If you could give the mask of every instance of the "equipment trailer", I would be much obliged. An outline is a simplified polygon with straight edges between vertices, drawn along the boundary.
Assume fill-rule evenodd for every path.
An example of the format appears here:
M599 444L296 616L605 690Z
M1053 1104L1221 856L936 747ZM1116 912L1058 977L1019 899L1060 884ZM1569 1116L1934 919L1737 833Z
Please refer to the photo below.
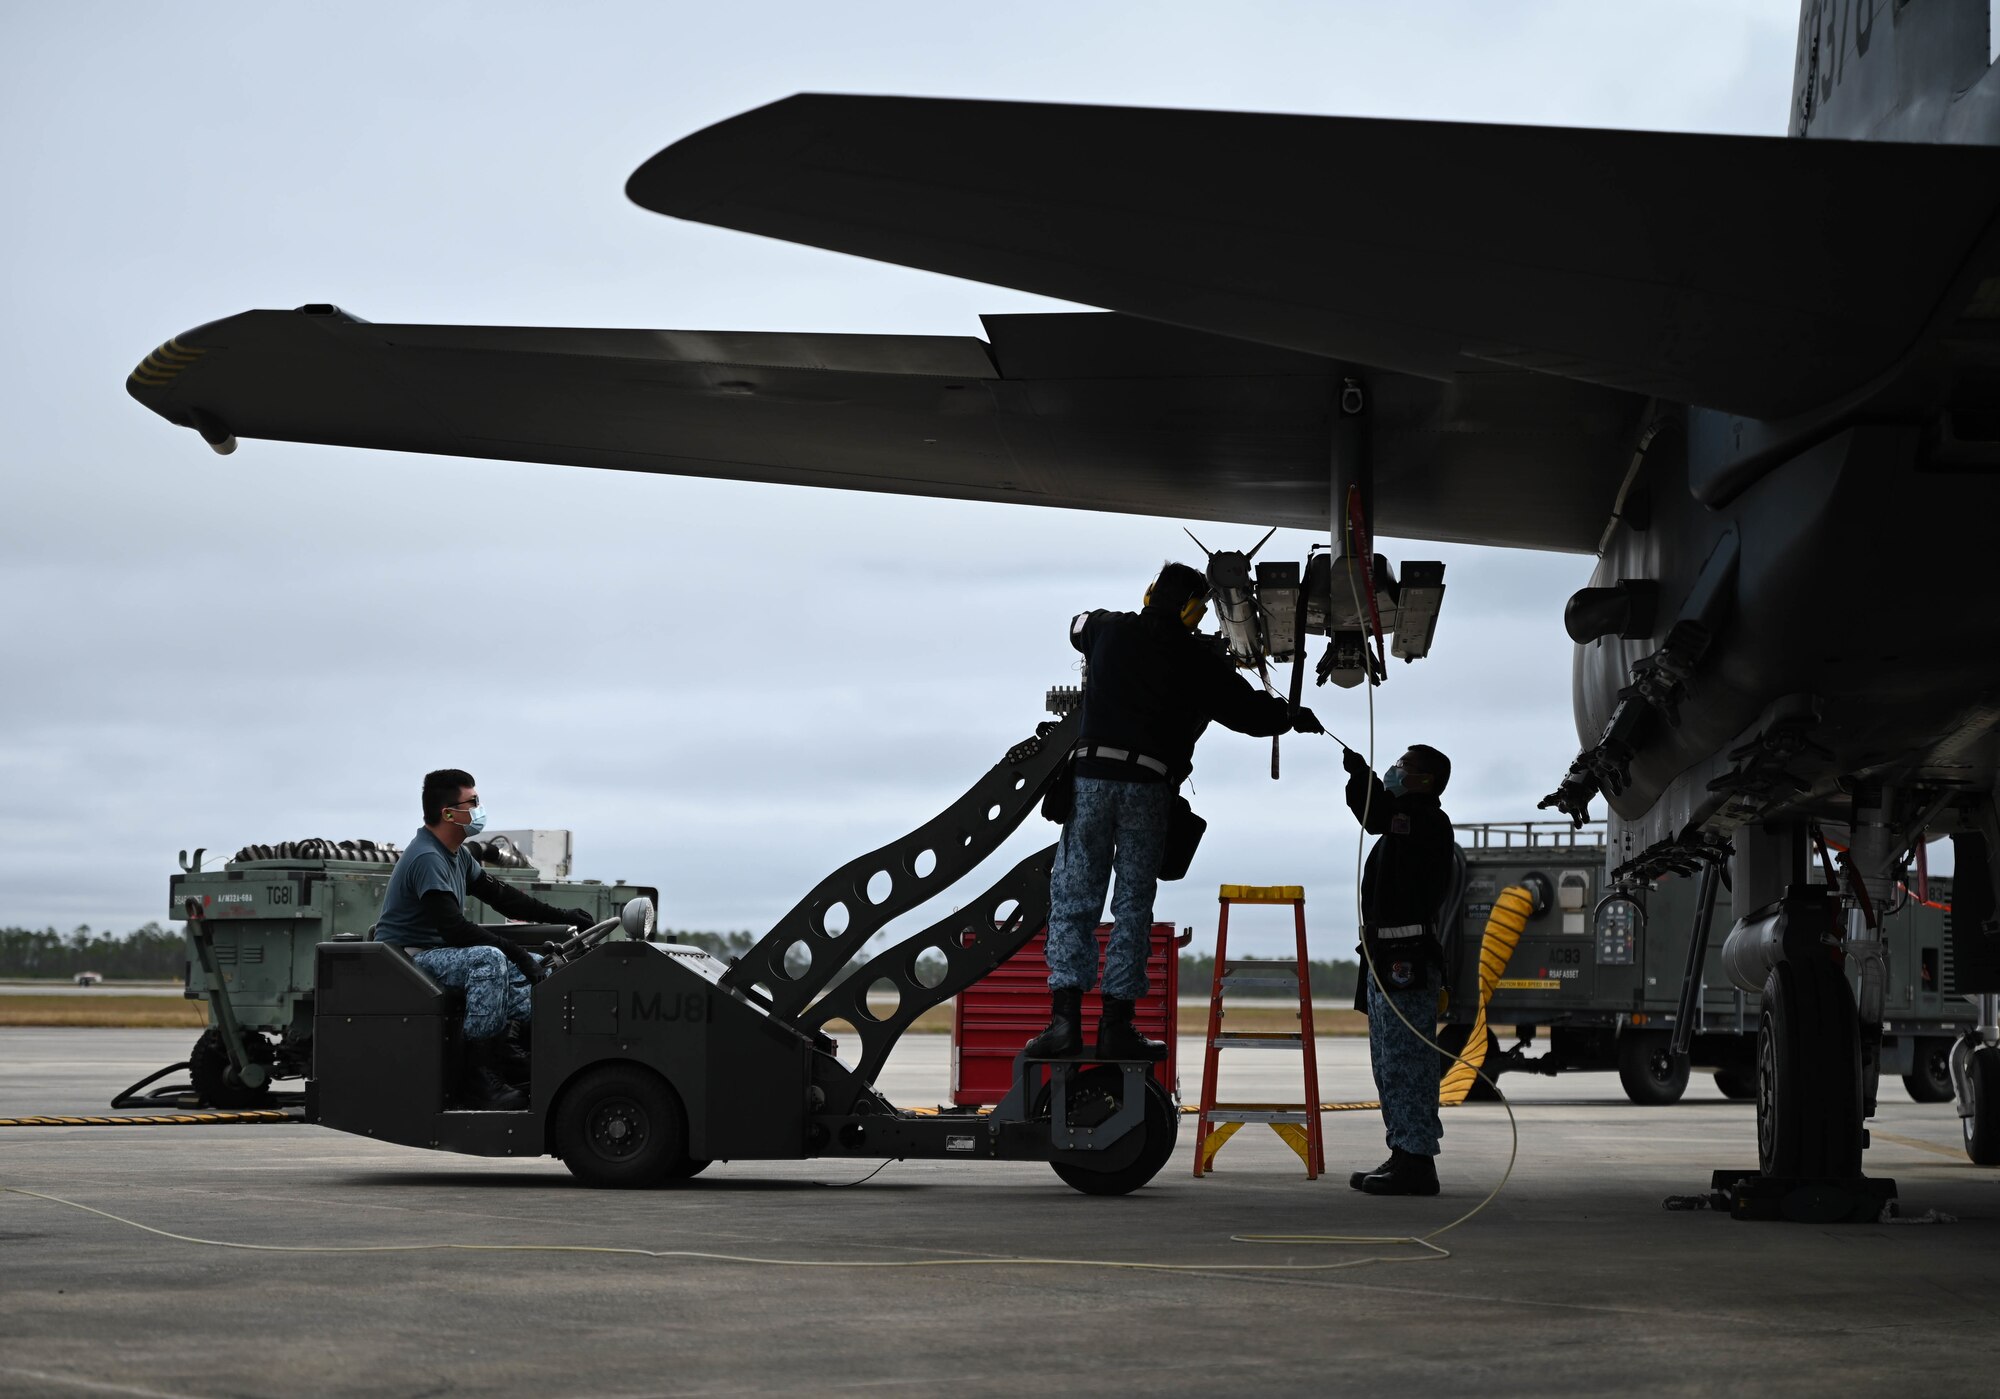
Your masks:
M1486 1074L1617 1071L1628 1099L1658 1107L1681 1099L1693 1069L1710 1071L1724 1097L1753 1098L1761 997L1733 988L1721 968L1720 940L1708 941L1697 977L1690 1024L1681 1025L1683 983L1701 904L1699 878L1671 874L1649 881L1613 879L1611 850L1601 825L1576 828L1570 821L1464 823L1457 828L1464 864L1458 912L1445 918L1451 999L1440 1043L1460 1050L1474 1016L1482 928L1497 891L1512 884L1528 889L1534 905L1529 924L1485 1011L1488 1026L1513 1026L1519 1042L1504 1049L1490 1029ZM1952 994L1951 880L1932 876L1927 891L1906 890L1882 917L1888 973L1880 1064L1882 1073L1900 1075L1913 1100L1930 1103L1951 1099L1950 1055L1974 1024L1975 1010L1966 998ZM1545 1053L1529 1054L1541 1030L1547 1030Z
M461 1051L457 1000L394 947L355 939L319 945L313 1079L308 1083L308 1114L328 1127L407 1145L493 1156L558 1155L586 1184L641 1188L689 1178L716 1160L824 1157L1047 1161L1066 1183L1089 1194L1124 1194L1148 1182L1173 1152L1179 1106L1142 1061L1016 1060L1012 1091L992 1110L899 1110L873 1084L899 1035L917 1016L979 980L1045 926L1053 845L1028 857L954 914L876 954L835 984L844 968L889 920L937 895L981 862L1033 811L1077 739L1078 715L1042 725L949 807L916 831L834 871L748 952L728 965L696 948L650 942L652 907L642 899L567 943L533 993L530 1104L522 1112L458 1111L448 1105ZM861 1043L858 1062L845 1065L824 1029L834 1021L850 1025ZM889 1010L870 1007L886 986L897 998ZM621 923L630 940L608 940Z

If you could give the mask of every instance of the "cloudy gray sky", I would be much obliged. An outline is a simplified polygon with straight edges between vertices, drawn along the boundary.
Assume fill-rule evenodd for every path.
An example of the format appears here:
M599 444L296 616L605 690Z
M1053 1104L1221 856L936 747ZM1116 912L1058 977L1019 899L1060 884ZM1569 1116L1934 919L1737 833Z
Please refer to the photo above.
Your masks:
M1037 298L655 217L623 200L623 179L653 151L711 122L802 89L1777 134L1784 124L1797 8L1793 0L1162 4L382 4L139 6L19 0L0 9L0 320L0 589L0 923L125 928L162 916L176 850L313 836L407 839L422 771L446 763L472 769L499 825L572 827L582 875L659 884L670 926L762 929L828 869L933 815L1039 718L1044 688L1076 678L1064 626L1084 606L1130 607L1162 558L1190 551L1171 521L248 442L223 459L126 398L125 373L167 336L240 310L328 300L373 321L978 334L977 313L1054 307ZM1389 543L1391 556L1446 559L1450 589L1433 655L1378 692L1378 750L1435 742L1458 763L1449 809L1460 819L1526 819L1575 753L1561 601L1589 575L1589 559ZM1282 783L1268 780L1264 743L1215 732L1200 749L1193 798L1212 828L1190 878L1163 891L1159 914L1212 938L1217 882L1304 883L1321 953L1347 949L1355 839L1339 806L1337 748L1291 741ZM1362 696L1320 691L1319 713L1357 745L1368 735ZM1036 819L999 858L1016 858L1054 835ZM1196 527L1210 544L1248 544L1250 532ZM1302 558L1309 536L1283 533L1269 549Z

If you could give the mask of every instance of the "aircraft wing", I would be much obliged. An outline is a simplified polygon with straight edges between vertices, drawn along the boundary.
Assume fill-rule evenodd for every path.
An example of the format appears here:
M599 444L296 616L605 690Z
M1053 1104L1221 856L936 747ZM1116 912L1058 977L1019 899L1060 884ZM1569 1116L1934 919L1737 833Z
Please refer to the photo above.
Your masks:
M2000 205L2000 149L929 99L799 95L722 122L659 152L629 179L629 197L660 213L1044 294L1197 329L1421 376L1445 378L1469 359L1767 419L1803 412L1871 382L1907 354Z
M243 437L1322 529L1329 521L1328 435L1346 371L1322 358L1099 312L987 317L988 338L371 324L328 306L244 313L191 330L155 350L128 378L128 391L146 407L224 447ZM1365 376L1379 530L1403 537L1593 551L1637 436L1644 400L1627 393L1492 365L1442 381L1385 372Z

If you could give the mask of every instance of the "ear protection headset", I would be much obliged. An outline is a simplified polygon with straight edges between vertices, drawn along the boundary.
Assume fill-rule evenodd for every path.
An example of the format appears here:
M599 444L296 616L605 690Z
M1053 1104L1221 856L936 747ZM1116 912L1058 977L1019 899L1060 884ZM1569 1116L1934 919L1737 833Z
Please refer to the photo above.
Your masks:
M1191 597L1185 602L1178 615L1183 626L1191 630L1197 626L1206 610L1207 600L1205 595L1197 595ZM1150 607L1153 600L1153 585L1149 584L1142 601L1142 606Z

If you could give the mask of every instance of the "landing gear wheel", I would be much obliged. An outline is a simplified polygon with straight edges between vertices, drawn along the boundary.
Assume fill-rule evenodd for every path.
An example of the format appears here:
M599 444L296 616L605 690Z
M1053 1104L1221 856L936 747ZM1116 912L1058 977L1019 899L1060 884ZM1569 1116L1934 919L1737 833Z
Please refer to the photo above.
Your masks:
M1755 1064L1746 1066L1715 1070L1713 1077L1717 1089L1728 1099L1742 1101L1754 1099L1757 1093L1757 1076Z
M1671 1105L1683 1097L1690 1075L1690 1066L1687 1058L1673 1054L1670 1034L1660 1031L1628 1031L1617 1039L1617 1067L1622 1086L1632 1103L1645 1106Z
M268 1070L265 1083L255 1088L246 1087L230 1078L230 1060L219 1028L211 1027L200 1035L188 1055L190 1081L204 1105L224 1109L245 1109L259 1107L269 1102L271 1090L269 1072L276 1056L271 1042L260 1033L246 1032L242 1038L248 1059Z
M1850 1179L1860 1176L1863 1132L1859 1033L1855 1003L1843 972L1830 961L1816 954L1772 967L1763 988L1758 1041L1758 1124L1760 1169L1765 1176L1819 1179Z
M1146 1137L1137 1159L1118 1169L1098 1170L1073 1162L1051 1162L1052 1169L1062 1181L1086 1195L1110 1196L1128 1194L1149 1182L1170 1159L1177 1138L1179 1115L1167 1093L1150 1073L1145 1077L1145 1119L1139 1129ZM1108 1120L1118 1108L1121 1095L1121 1069L1100 1065L1077 1074L1067 1095L1069 1119L1072 1126L1089 1126ZM1049 1108L1046 1087L1038 1111L1045 1116Z
M1496 1034L1489 1028L1486 1032L1486 1054L1467 1096L1467 1101L1498 1102L1503 1097L1495 1085L1501 1073L1499 1043ZM1449 1024L1439 1030L1435 1040L1440 1048L1440 1077L1448 1075L1470 1038L1470 1025Z
M1964 1075L1968 1101L1961 1106L1969 1111L1961 1119L1966 1152L1971 1162L1981 1165L2000 1165L2000 1047L1982 1045L1971 1049L1964 1060Z
M712 1163L710 1159L694 1158L684 1156L668 1169L667 1178L671 1180L689 1179L705 1171Z
M685 1114L677 1093L659 1076L635 1065L611 1064L589 1070L566 1090L555 1114L553 1133L555 1152L581 1181L598 1188L651 1188L674 1178L674 1169L685 1161Z
M1944 1038L1918 1039L1914 1048L1914 1064L1912 1070L1901 1078L1912 1100L1921 1103L1937 1103L1951 1100L1954 1094L1949 1061L1954 1041Z

